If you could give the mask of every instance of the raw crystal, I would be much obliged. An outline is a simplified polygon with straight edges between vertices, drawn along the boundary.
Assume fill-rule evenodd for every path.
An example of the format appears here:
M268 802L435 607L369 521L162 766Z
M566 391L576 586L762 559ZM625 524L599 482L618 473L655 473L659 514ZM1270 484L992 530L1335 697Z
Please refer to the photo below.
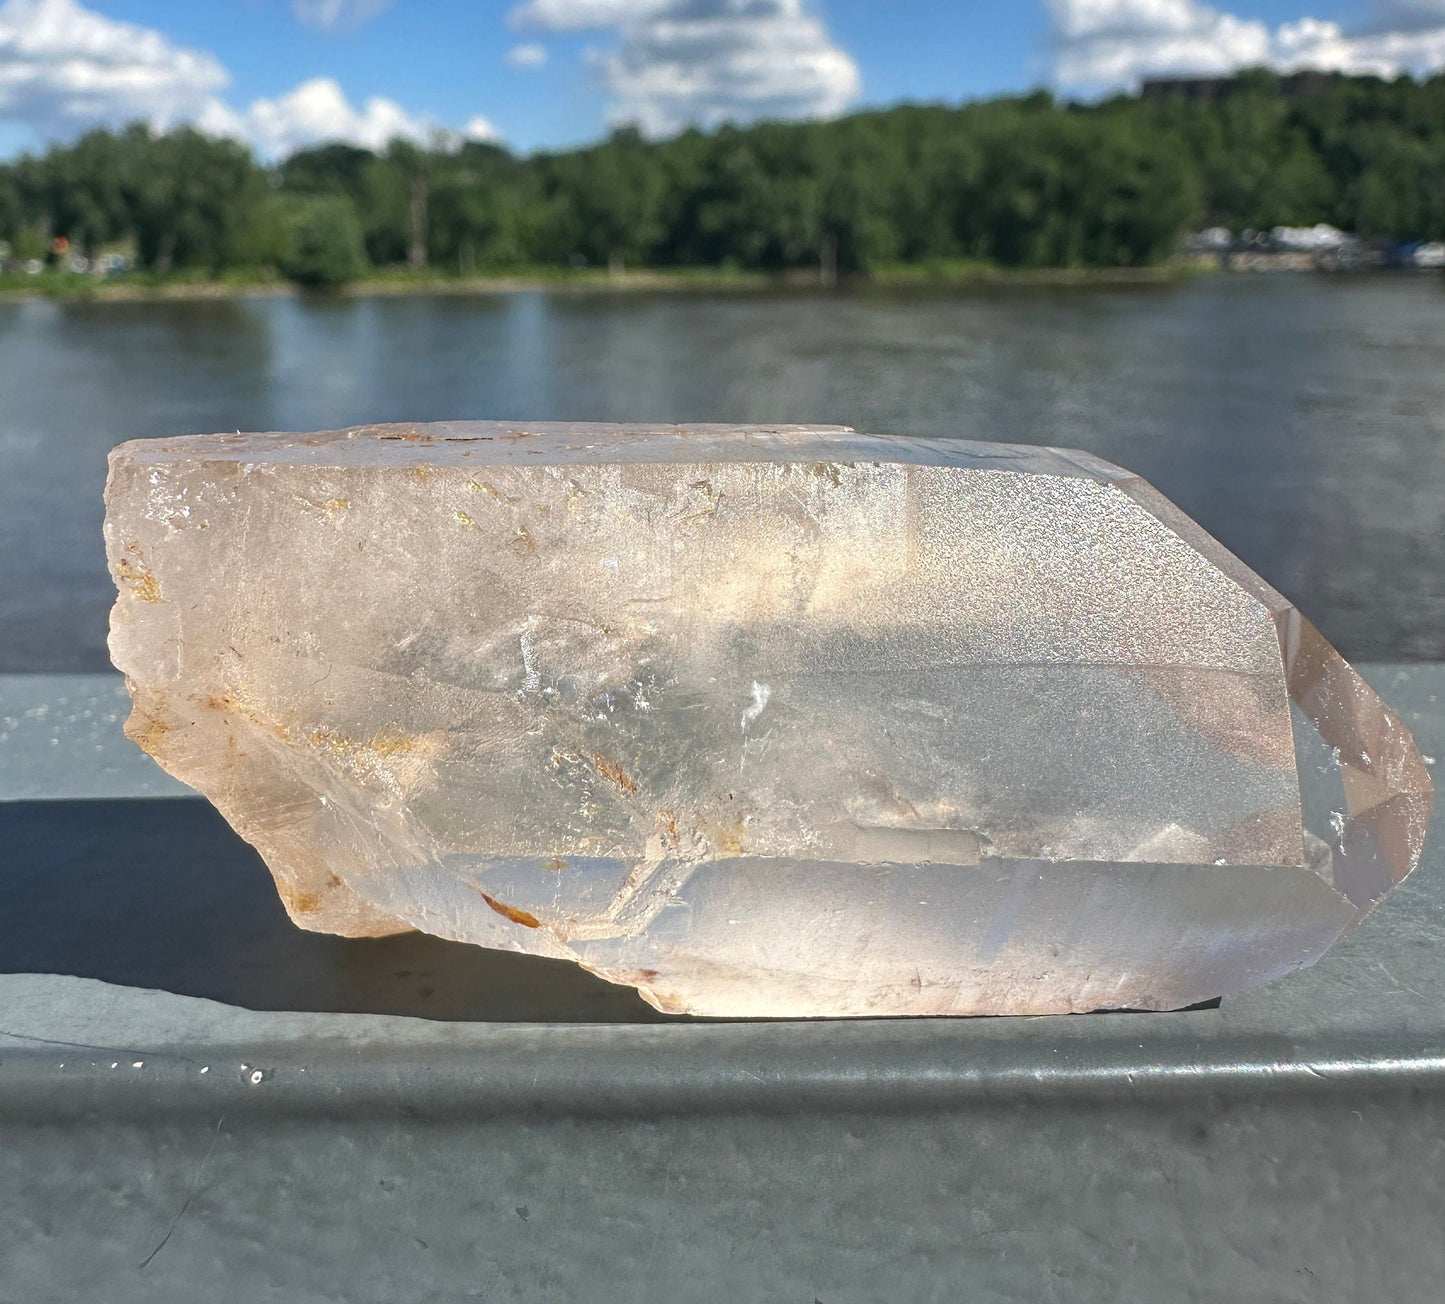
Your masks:
M1416 865L1431 804L1430 782L1408 732L1294 608L1140 479L1085 454L1041 448L866 436L840 428L458 424L366 427L311 435L220 435L126 443L112 452L105 539L119 593L110 644L135 701L127 732L169 771L204 792L264 857L297 925L356 937L419 929L445 938L573 960L670 1011L741 1016L1028 1013L1179 1006L1240 991L1311 963ZM1334 806L1302 811L1298 770L1310 764L1333 775Z

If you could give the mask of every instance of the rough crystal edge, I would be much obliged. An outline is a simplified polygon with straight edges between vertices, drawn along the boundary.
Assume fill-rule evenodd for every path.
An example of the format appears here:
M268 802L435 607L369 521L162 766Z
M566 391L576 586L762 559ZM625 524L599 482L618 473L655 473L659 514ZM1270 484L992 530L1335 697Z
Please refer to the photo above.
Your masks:
M264 767L257 757L267 754L267 734L277 732L274 724L247 714L201 709L184 710L187 701L176 702L165 691L142 686L126 674L125 681L133 707L123 726L124 735L149 754L164 771L202 792L240 836L257 849L273 878L281 901L291 921L302 929L349 937L378 937L416 931L415 925L387 913L356 893L305 840L291 835L288 826L267 827L224 794L266 787L285 790L284 808L291 813L304 809L321 810L322 797L283 766ZM250 724L252 748L238 748L222 723L231 718ZM218 769L229 771L226 784L219 782Z
M1273 617L1280 645L1281 661L1289 697L1339 757L1348 815L1338 834L1334 858L1334 884L1364 914L1419 864L1433 804L1433 782L1407 727L1296 607L1144 479L1122 471L1113 483L1262 605Z
M379 445L391 445L392 455L384 464L442 466L507 465L565 466L594 462L596 436L626 437L627 442L608 446L606 462L621 465L644 463L863 462L948 466L1117 482L1132 478L1130 473L1086 452L1044 446L860 433L847 426L539 422L459 421L430 423L365 425L318 432L232 432L127 441L110 450L111 465L123 460L154 466L181 461L242 463L260 461L282 465L350 466L378 464Z

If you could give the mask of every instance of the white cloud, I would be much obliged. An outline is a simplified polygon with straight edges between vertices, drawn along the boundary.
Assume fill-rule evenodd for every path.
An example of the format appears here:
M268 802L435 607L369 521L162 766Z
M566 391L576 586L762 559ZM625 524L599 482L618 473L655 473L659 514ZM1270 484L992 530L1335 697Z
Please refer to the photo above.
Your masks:
M1403 72L1425 73L1445 65L1445 0L1396 0L1376 5L1376 23L1358 32L1346 32L1339 23L1307 17L1274 27L1191 0L1050 0L1057 55L1055 77L1066 87L1089 90L1135 85L1145 76L1157 74L1219 74L1250 66L1268 66L1285 72L1307 68L1391 77Z
M663 16L670 10L681 8L674 0L527 0L514 8L509 15L509 22L516 27L532 26L551 31L574 31L617 26Z
M390 6L393 0L293 0L292 10L298 20L310 26L329 31L341 31L352 30L362 25Z
M483 115L476 115L469 120L462 130L461 135L464 140L491 143L498 142L501 138L500 133L493 123Z
M354 107L333 78L314 78L275 98L261 98L238 110L220 97L231 78L221 63L210 53L178 46L159 31L110 19L73 0L0 0L0 121L26 125L43 139L66 139L91 126L117 126L140 119L163 131L188 122L207 132L241 139L269 158L308 145L336 139L379 150L397 136L422 142L437 135L436 123L384 97L371 97ZM326 8L336 22L345 21L343 12L379 11L377 0L314 0L311 8ZM460 134L463 138L495 140L498 134L488 119L477 115Z
M324 141L343 141L379 151L397 137L422 142L429 138L434 128L427 119L410 114L392 100L370 96L361 109L351 105L336 80L320 77L305 81L286 94L272 99L257 99L241 113L231 113L228 122L218 113L212 123L201 123L213 130L223 129L250 142L264 155L278 158L306 145Z
M548 51L543 45L535 43L524 43L513 47L506 55L506 62L513 67L524 68L537 68L545 65L548 59Z
M510 11L511 24L554 32L612 28L622 39L614 50L592 53L591 61L610 99L609 117L612 122L636 122L649 134L664 134L691 124L708 126L763 117L829 117L844 111L857 97L861 84L855 61L833 41L825 25L803 0L527 0Z
M44 137L72 134L77 129L98 124L114 126L140 117L163 128L198 116L230 79L224 67L210 53L178 47L157 31L103 17L72 0L5 0L0 5L0 119L23 123Z

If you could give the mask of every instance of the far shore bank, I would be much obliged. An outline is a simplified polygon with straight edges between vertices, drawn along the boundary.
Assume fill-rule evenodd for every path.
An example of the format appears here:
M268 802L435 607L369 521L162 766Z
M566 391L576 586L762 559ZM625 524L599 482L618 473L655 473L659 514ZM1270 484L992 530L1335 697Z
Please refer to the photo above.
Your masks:
M759 291L992 286L1093 286L1166 284L1202 274L1199 267L1172 265L1142 267L1017 269L970 263L897 265L862 274L845 274L828 284L814 270L766 273L710 268L642 269L613 272L602 269L564 270L544 269L502 274L466 276L424 272L389 272L325 290L305 288L276 277L230 275L215 279L122 274L103 279L81 274L0 275L0 300L43 298L92 302L174 301L303 296L341 298L419 295L481 295L544 291L587 293Z

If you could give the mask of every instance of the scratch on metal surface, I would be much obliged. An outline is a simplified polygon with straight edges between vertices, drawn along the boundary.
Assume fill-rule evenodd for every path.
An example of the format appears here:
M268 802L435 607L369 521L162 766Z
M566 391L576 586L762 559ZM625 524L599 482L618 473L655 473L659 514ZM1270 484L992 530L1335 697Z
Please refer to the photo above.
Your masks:
M124 1057L142 1054L148 1057L179 1060L186 1063L198 1063L188 1056L173 1052L137 1050L134 1046L128 1048L87 1043L64 1039L47 1038L0 1028L0 1039L6 1038L43 1045L49 1045L80 1050L101 1051L108 1055L120 1055Z
M193 1179L184 1201L164 1235L158 1243L138 1266L137 1271L144 1271L168 1242L191 1203L199 1188L202 1176L217 1143L224 1117L218 1118L215 1132Z
M649 1251L647 1262L641 1280L645 1282L650 1279L653 1265L663 1231L663 1220L659 1217ZM662 1208L667 1208L671 1173L676 1154L676 1147L669 1151L664 1174L661 1202Z
M1407 991L1423 1000L1428 998L1415 988L1405 983L1400 979L1381 961L1376 961L1376 967L1393 983L1401 989Z

